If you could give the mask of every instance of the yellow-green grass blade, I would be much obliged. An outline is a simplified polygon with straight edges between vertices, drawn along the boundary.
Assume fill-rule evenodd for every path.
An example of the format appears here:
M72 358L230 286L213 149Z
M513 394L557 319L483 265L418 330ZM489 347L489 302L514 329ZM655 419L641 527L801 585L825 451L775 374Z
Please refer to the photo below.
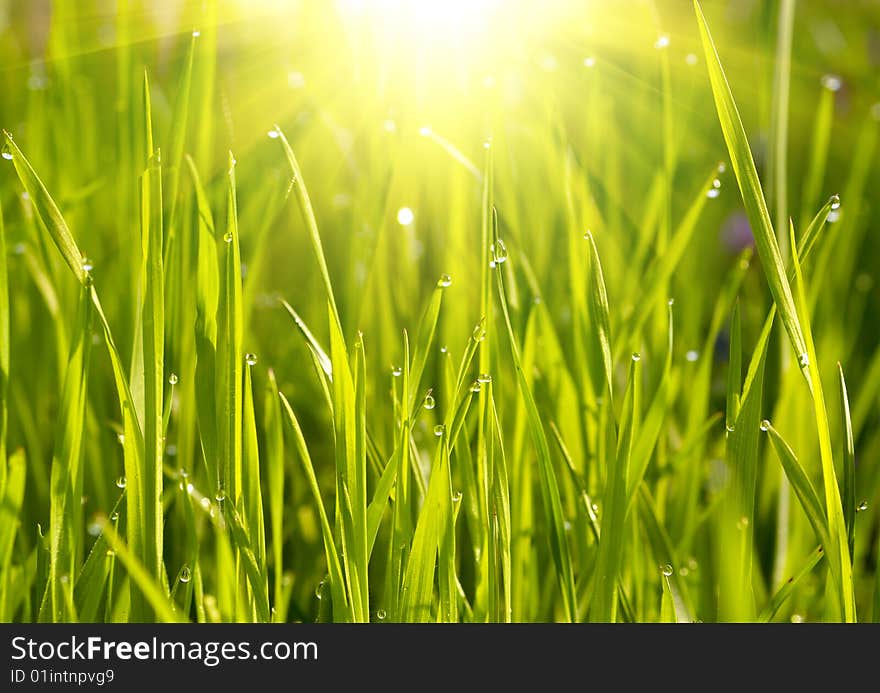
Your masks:
M217 321L220 287L217 246L213 216L193 159L187 155L186 159L196 196L198 220L195 227L197 253L195 342L196 346L196 408L202 456L211 483L216 489L221 485L220 466L217 460L219 448L216 409L216 367Z
M833 194L825 203L811 221L798 244L797 250L802 264L806 261L825 227L829 213L840 205L840 201L839 196ZM788 277L790 281L793 279L793 267L789 272Z
M726 429L729 432L733 431L740 407L740 386L742 375L742 335L739 302L734 303L729 331L730 343L728 366L725 415Z
M18 449L7 460L4 456L0 463L4 468L4 482L0 488L0 538L0 617L6 617L9 605L14 601L14 586L10 570L15 542L21 523L21 510L24 497L26 478L25 451Z
M235 159L230 151L227 172L227 222L220 255L222 269L218 308L218 324L216 368L219 474L218 496L229 495L235 502L241 494L242 438L242 410L243 352L241 267L236 190L235 185Z
M627 499L627 483L634 439L637 435L640 413L640 359L634 355L630 363L628 382L622 406L616 453L607 472L603 498L604 512L602 516L601 529L590 612L590 620L596 622L613 622L617 619L618 601L618 581L624 558L625 544Z
M141 179L141 232L143 259L141 293L143 300L141 316L143 348L144 406L144 462L143 485L145 520L144 563L157 583L163 580L163 557L164 517L161 500L163 485L162 465L164 450L163 398L165 381L164 370L164 273L163 260L162 177L160 155L157 150L152 152L147 168Z
M293 319L295 324L307 341L313 353L317 356L322 370L328 378L332 378L333 372L331 359L327 354L308 327L305 322L288 302L281 298L281 303Z
M281 403L274 371L269 368L263 408L263 428L266 437L265 456L267 500L269 508L269 522L274 585L273 592L273 602L277 617L281 616L280 609L283 599L283 583L284 565L283 561L284 529L285 471Z
M339 621L348 622L352 621L352 616L347 587L328 516L323 501L308 448L299 423L288 400L283 393L279 393L285 412L293 430L295 447L302 463L312 495L318 511L321 527L327 565L330 578L334 618Z
M574 574L571 557L571 553L565 530L565 522L559 488L541 416L525 375L507 303L501 272L496 272L496 277L500 303L507 331L520 394L526 411L528 426L538 459L539 476L542 502L547 521L551 553L562 598L564 619L575 623L578 619Z
M267 578L264 570L265 562L261 560L258 555L259 548L255 546L255 542L245 526L242 518L232 503L227 501L224 506L226 520L231 532L232 543L240 558L249 583L256 607L256 618L258 622L267 623L270 619Z
M263 567L266 563L266 553L263 502L261 484L261 473L260 452L254 403L252 371L255 365L249 359L244 370L243 454L242 503L242 520L250 538L250 544L258 564ZM269 589L265 584L264 589Z
M719 120L742 197L763 269L781 320L798 357L806 353L806 342L796 309L793 295L785 273L785 265L779 249L746 134L717 52L698 0L694 0L695 11L699 27L712 89Z
M2 207L0 207L0 489L4 489L6 476L8 407L9 359L9 299L5 231Z
M826 554L835 584L836 604L829 604L828 614L831 619L856 622L855 600L852 569L852 561L848 547L846 523L834 463L829 423L820 375L818 360L814 344L808 311L805 286L795 242L793 225L790 225L791 248L795 249L791 258L796 280L797 309L804 332L806 348L806 363L801 363L802 368L806 371L814 408L819 445L829 539Z
M799 571L787 579L773 595L768 603L758 616L757 621L761 623L771 622L782 607L805 577L811 573L824 556L824 548L820 545L811 553Z
M725 494L720 517L719 547L723 547L719 571L719 618L724 621L747 621L754 618L753 563L755 528L755 513L761 414L767 350L775 313L771 313L765 323L751 358L732 430L728 430L727 445L727 456L730 479Z
M27 192L42 226L48 233L79 283L85 283L87 279L87 272L84 268L84 258L76 244L73 237L61 212L44 185L9 133L4 130L3 134L18 177Z
M765 420L760 426L769 434L771 443L782 466L785 474L800 503L817 539L823 547L829 543L829 537L826 517L819 497L807 473L788 444L770 422Z
M82 510L83 470L81 464L84 431L89 362L91 347L91 326L93 306L89 294L89 286L85 285L81 288L79 302L58 418L59 427L52 459L49 528L49 574L40 614L40 621L63 622L74 616L67 607L66 592L71 589L76 580L80 557L77 551Z
M184 621L180 613L176 611L164 586L154 580L149 571L129 549L123 540L116 532L109 519L105 516L100 519L102 534L110 547L126 569L131 581L135 583L139 592L143 595L152 610L157 622L171 623Z
M333 288L313 207L296 157L293 150L281 129L276 126L275 130L278 134L278 138L282 144L293 176L292 184L301 214L307 229L315 260L317 262L331 308L332 317L341 333L342 329L339 313L336 304Z
M843 441L841 455L843 470L843 479L842 500L844 517L847 531L847 543L851 560L855 559L854 548L855 533L856 499L855 448L847 387L842 366L838 362L839 386L839 391L841 403L841 429L843 433Z
M593 348L589 350L591 371L593 376L595 392L607 392L610 399L613 391L613 372L609 309L606 287L599 256L592 233L588 231L586 235L589 246L590 283L589 290L590 295L589 310L592 324Z

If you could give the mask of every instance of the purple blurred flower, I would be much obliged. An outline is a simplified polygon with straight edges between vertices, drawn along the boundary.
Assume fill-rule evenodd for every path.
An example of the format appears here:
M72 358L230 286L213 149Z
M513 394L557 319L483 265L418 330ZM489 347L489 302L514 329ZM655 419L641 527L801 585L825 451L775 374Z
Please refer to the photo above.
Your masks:
M721 228L720 235L720 239L724 245L731 253L736 254L748 247L754 246L754 238L746 215L742 212L734 212L726 219Z

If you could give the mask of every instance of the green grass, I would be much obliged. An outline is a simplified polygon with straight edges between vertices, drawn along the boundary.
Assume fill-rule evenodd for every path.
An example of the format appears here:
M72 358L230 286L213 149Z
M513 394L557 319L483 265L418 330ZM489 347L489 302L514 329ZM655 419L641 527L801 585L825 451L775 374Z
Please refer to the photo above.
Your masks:
M4 128L0 166L0 621L510 622L877 621L880 617L880 438L876 206L879 91L866 31L873 9L788 2L735 11L736 3L551 3L538 18L524 1L482 17L479 1L456 31L325 3L290 13L271 3L180 3L174 19L151 15L135 0L114 7L57 0L42 20L23 3L0 3L0 123Z

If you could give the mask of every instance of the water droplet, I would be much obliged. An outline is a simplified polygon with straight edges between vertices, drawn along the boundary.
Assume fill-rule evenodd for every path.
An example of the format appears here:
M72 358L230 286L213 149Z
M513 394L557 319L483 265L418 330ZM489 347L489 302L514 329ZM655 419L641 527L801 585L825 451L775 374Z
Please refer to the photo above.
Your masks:
M720 190L716 188L710 188L706 193L706 197L712 199L718 198L720 195Z
M211 508L210 501L207 497L203 496L199 501L201 506L204 510L209 510L209 508L213 514L213 511Z
M408 207L403 207L398 210L397 215L397 220L400 225L404 226L408 226L412 224L414 220L414 213L412 209Z
M105 553L106 556L109 557L114 557L115 555L115 551L112 549L108 548Z
M696 362L699 358L699 352L696 350L688 350L685 355L686 360L689 362Z
M315 591L316 596L318 599L322 599L322 592L325 581L321 580L318 584Z
M670 307L674 305L675 299L671 297L670 297L667 302L667 305L670 306Z
M724 162L719 162L717 168L717 173L722 174L726 172L726 163Z
M60 576L60 582L64 584L68 584L70 579L68 574L64 574Z
M572 528L572 524L570 521L566 520L564 522L564 530L568 532L569 530L570 532Z
M191 570L188 565L184 565L181 569L178 576L179 582L184 583L188 583L191 578Z
M691 571L695 571L698 567L698 563L695 557L692 556L688 558L688 566Z
M177 446L173 444L169 444L166 448L166 455L170 457L173 457L177 455Z
M632 355L632 361L636 362L640 361L641 357L640 353L636 352L635 351Z
M433 431L435 436L440 437L444 434L445 430L445 426L442 424L438 424L434 427Z
M433 410L436 405L436 401L433 395L429 392L424 398L423 405L426 410Z
M187 493L190 495L194 492L195 488L193 484L191 483L187 483L186 488Z
M668 577L672 575L674 571L673 572L673 568L670 564L666 564L661 567L661 571L664 576Z
M168 383L171 385L176 385L178 382L178 377L175 373L171 372L168 378Z
M485 318L483 318L475 327L472 333L472 337L475 342L481 342L485 339L486 335L485 322Z
M799 614L793 614L790 619L791 623L803 623L804 619L803 615Z
M728 433L732 433L735 431L735 427L733 424L730 424L726 425L726 430Z
M592 233L590 229L587 229L582 237L586 240L588 240L592 238Z
M424 125L419 128L419 135L423 137L431 136L432 132L432 127L428 125Z
M474 381L470 387L470 391L475 394L480 392L482 388L481 383L478 381Z
M217 489L215 495L215 499L218 503L223 502L226 498L226 494L225 490L222 486Z
M693 53L688 53L685 57L685 61L687 65L692 66L696 65L698 61L697 55Z
M842 83L842 79L838 75L832 74L827 74L822 76L820 81L823 88L833 92L840 90Z
M657 39L654 44L654 48L660 50L667 48L670 44L670 37L666 34L661 34Z
M496 265L504 263L507 259L508 253L506 246L502 239L498 238L492 247L492 256Z
M125 489L127 484L126 476L122 475L117 478L116 482L115 482L117 487L121 489Z
M13 158L13 154L9 150L4 148L1 154L2 158L6 160L12 160Z
M827 214L826 221L829 223L833 223L837 222L840 218L840 210L832 210Z
M85 257L82 260L82 269L86 272L90 272L93 268L93 263L89 258Z
M764 432L768 431L771 425L769 421L765 419L761 421L760 426L760 430Z
M868 508L868 503L867 499L862 499L864 500L861 500L857 507L857 511L860 512L866 511Z
M477 379L478 383L487 384L492 382L492 376L487 373L482 373L478 375Z
M721 187L721 182L718 178L714 178L712 184L713 188L717 188L716 189Z
M125 438L124 433L118 433L117 436L117 440L120 445L124 445L125 442Z
M831 209L834 210L838 209L840 206L840 199L839 195L835 194L836 195L831 196L830 200L831 202Z
M378 609L376 613L376 614L378 620L383 620L385 619L387 615L385 610L383 609Z
M598 515L600 511L600 508L598 504L594 503L593 503L591 507L591 509L594 515Z
M592 56L587 56L589 57L584 58L583 63L584 66L588 68L592 68L594 67L596 63L596 59Z
M392 376L395 377L399 377L402 375L403 371L402 367L398 366L393 366L392 369Z
M119 513L115 511L110 514L109 519L113 522L114 522L118 521L119 517Z
M462 492L459 490L452 495L452 502L455 503L460 502L462 497Z
M267 132L268 137L272 139L277 139L280 135L279 131L275 128L273 128Z
M231 232L227 232L223 237L223 240L227 243L231 243L233 239L233 235Z
M441 288L446 288L450 286L452 282L452 278L449 274L443 273L440 277L438 281L437 286Z
M748 518L745 516L741 516L737 523L737 527L739 530L743 530L748 527L750 523Z
M448 348L445 346L441 346L440 349L440 353L443 354L447 354L448 352Z
M247 365L252 366L256 365L258 361L258 357L254 354L249 352L245 354L245 361Z
M201 33L199 30L194 30L192 33L192 37L196 38L200 37Z
M799 355L799 363L802 368L807 368L810 364L808 353L804 352Z

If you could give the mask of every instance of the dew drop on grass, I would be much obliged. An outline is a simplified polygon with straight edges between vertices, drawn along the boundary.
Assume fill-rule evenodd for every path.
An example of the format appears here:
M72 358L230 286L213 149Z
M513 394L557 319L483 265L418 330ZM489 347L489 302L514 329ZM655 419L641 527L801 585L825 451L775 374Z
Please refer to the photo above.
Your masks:
M726 163L724 162L719 162L718 166L717 167L717 171L720 175L726 172Z
M864 500L861 500L857 507L857 512L863 512L867 510L868 508L868 502L866 499L862 499Z
M737 523L737 528L740 530L745 530L749 525L749 519L745 516L741 516Z
M487 384L492 382L492 376L487 373L480 373L477 378L477 382L483 384Z
M378 609L376 613L377 619L380 620L385 620L385 619L387 615L385 610L383 609Z
M826 89L832 92L836 92L839 91L842 85L842 79L838 75L832 74L824 74L821 79L821 85Z
M799 363L802 368L807 368L810 364L808 353L804 352L799 355Z
M115 551L112 549L108 548L106 551L105 555L108 557L112 557L111 558L115 556Z
M110 514L109 519L113 522L114 522L118 521L119 517L119 513L115 511Z
M395 377L399 377L401 376L403 371L402 367L398 366L393 366L392 369L392 376Z
M503 240L498 238L492 247L492 256L496 265L504 263L507 259L508 253L506 246Z
M452 283L452 279L450 275L445 273L440 276L438 281L437 286L441 288L445 288L449 287Z
M93 268L93 263L89 258L85 257L82 261L82 269L86 272L90 272Z
M730 424L728 425L726 425L726 430L728 433L732 433L736 430L735 429L734 425Z
M481 384L478 380L473 382L471 386L470 391L473 393L478 393L481 391L482 387L481 388Z
M125 438L124 433L118 433L117 436L117 440L120 445L124 445L125 442Z
M442 354L446 354L448 353L448 349L445 345L440 347L440 353Z
M841 203L839 195L835 194L830 198L831 204L831 210L835 210L839 208Z
M485 321L485 317L476 325L472 333L472 337L475 342L483 342L486 336Z
M178 382L178 377L175 373L171 372L168 378L168 383L173 386L177 384Z
M664 49L668 47L670 43L670 37L666 34L661 34L657 39L654 44L654 48L660 50Z
M688 350L685 355L686 360L689 362L696 362L699 358L699 352L696 350Z
M117 487L121 489L125 489L127 484L126 476L122 475L117 478L115 483Z
M318 584L315 591L316 596L318 599L322 599L322 593L323 587L325 583L322 579Z
M718 198L720 195L720 190L714 187L709 189L706 193L706 197L713 199Z
M462 492L459 490L452 495L452 502L455 503L461 501L462 496Z
M403 207L398 210L397 215L397 220L400 225L404 226L408 226L412 224L414 220L414 213L412 209L408 207Z
M248 366L252 366L257 365L258 359L256 355L252 353L245 353L245 360Z
M673 572L673 568L670 564L666 564L661 567L661 571L664 576L668 577L672 575L674 571Z
M222 486L217 489L215 495L215 499L218 503L223 502L226 498L226 494L225 490Z
M425 397L423 405L426 410L433 410L436 405L436 400L432 394L428 393Z
M804 617L800 614L793 614L790 619L791 623L803 623L804 621Z
M4 160L11 160L13 159L13 155L11 151L10 151L6 148L4 148L0 154Z
M192 37L196 38L200 37L201 33L199 30L194 30L192 33Z
M770 424L769 420L765 419L761 421L760 426L760 430L766 433L769 429L771 424Z
M433 430L436 437L442 437L445 431L445 426L442 424L437 424L434 428Z
M180 570L178 578L181 583L188 583L191 578L191 570L188 566L184 565Z
M278 130L274 128L267 132L268 137L272 139L276 139L279 138L280 134Z
M632 361L637 362L641 361L641 356L639 352L634 352L632 355Z
M230 231L224 234L223 240L227 243L231 243L233 239L233 235Z
M718 178L714 178L712 184L713 188L717 189L721 187L721 182Z

